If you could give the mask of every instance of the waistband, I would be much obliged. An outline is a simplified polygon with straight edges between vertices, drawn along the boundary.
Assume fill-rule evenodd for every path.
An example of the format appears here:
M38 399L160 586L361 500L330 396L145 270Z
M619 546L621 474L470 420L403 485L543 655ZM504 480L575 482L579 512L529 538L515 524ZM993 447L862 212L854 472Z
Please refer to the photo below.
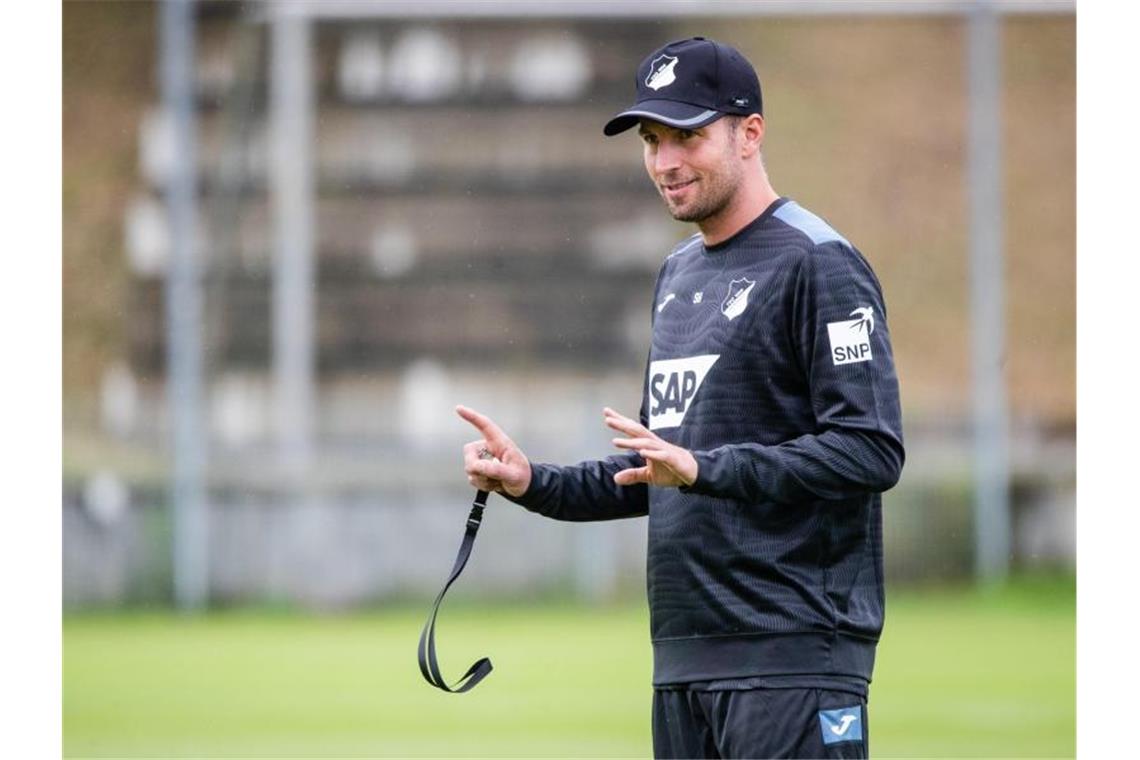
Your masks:
M798 633L759 633L662 639L653 641L654 663L653 686L659 686L708 680L770 675L825 675L857 677L870 682L874 664L877 640L837 633L802 632Z

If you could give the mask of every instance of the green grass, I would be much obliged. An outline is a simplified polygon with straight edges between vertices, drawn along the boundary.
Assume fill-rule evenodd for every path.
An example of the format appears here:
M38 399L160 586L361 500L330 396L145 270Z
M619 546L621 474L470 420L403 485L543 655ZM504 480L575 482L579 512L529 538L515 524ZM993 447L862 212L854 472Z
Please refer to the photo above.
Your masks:
M72 615L64 623L64 751L71 756L650 756L650 655L644 604L596 608L562 605L475 606L456 602L444 608L437 637L445 675L455 678L478 656L491 655L496 670L472 693L454 696L430 688L421 680L414 654L426 604L361 615L316 617L239 611L187 618L164 614ZM892 593L870 701L870 746L877 757L1073 756L1075 752L1075 588L1072 580L1020 582L1002 591L939 590Z

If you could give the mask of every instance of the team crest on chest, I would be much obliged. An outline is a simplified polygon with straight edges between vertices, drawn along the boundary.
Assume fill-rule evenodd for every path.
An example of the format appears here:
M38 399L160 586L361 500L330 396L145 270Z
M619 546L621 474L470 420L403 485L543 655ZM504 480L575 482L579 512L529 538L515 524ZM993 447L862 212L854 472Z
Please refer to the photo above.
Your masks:
M721 307L722 312L730 321L741 315L748 304L748 298L756 282L745 278L731 280L729 286L728 293Z

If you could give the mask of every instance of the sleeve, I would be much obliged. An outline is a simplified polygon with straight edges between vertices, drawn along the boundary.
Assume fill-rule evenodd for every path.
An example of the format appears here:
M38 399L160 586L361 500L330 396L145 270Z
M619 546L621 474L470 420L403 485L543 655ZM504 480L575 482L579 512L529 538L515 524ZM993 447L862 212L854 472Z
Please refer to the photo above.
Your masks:
M795 281L790 317L790 333L797 360L805 376L815 420L815 430L775 446L745 443L692 452L698 464L698 480L682 491L743 500L791 503L820 499L841 499L890 489L900 478L904 457L899 392L881 288L869 264L855 249L837 240L816 247L803 261Z

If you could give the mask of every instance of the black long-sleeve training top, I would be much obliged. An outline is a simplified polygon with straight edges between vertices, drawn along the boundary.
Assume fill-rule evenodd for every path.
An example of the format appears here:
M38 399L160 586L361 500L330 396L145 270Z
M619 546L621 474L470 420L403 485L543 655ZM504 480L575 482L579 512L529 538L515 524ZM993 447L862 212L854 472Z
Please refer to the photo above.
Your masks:
M692 487L617 486L613 474L645 463L635 452L569 466L533 463L531 485L516 503L554 519L582 521L649 515L647 575L656 686L728 683L760 678L766 682L869 682L884 615L881 493L897 483L904 460L898 387L880 284L863 256L820 218L782 197L731 239L706 247L698 234L679 244L663 263L655 291L652 338L640 418L658 437L691 451L700 468Z

